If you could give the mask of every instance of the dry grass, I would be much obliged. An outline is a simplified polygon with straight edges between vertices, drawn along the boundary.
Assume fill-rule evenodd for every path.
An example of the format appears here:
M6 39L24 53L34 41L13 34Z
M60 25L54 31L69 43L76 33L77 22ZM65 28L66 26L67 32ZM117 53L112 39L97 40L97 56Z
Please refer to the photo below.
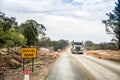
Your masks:
M115 60L120 60L120 50L98 50L94 51L86 51L84 52L88 55L90 55L100 58L108 59Z

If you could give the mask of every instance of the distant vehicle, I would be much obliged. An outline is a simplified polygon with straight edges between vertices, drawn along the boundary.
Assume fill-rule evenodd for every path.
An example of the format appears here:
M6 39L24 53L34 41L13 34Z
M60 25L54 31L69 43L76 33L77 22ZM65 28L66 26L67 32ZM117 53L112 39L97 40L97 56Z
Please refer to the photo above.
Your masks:
M83 54L83 42L72 42L72 47L71 52L74 54Z
M58 48L57 52L61 52L63 50L59 49Z

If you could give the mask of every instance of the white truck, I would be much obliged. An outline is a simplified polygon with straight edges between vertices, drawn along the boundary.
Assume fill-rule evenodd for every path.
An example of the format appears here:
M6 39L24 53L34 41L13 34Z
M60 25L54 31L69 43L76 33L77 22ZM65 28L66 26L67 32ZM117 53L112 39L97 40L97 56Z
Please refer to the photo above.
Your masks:
M72 47L71 52L74 54L83 54L83 42L72 42Z

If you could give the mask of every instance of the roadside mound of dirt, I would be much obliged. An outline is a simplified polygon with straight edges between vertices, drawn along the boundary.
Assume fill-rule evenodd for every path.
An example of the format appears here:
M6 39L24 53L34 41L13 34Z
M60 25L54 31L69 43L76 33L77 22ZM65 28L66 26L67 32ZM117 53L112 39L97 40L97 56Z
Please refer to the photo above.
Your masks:
M94 56L100 58L108 59L113 60L119 60L120 62L120 50L96 50L94 51L86 51L84 52L88 55Z
M21 59L18 59L20 58L16 55L9 54L11 55L1 56L0 57L0 73L2 73L7 70L10 69L15 69L19 67L21 67L21 61L22 63Z
M22 61L18 55L17 55L13 52L9 52L9 54L5 55L0 55L0 79L2 79L5 72L11 69L16 69L22 66L21 62L22 64Z

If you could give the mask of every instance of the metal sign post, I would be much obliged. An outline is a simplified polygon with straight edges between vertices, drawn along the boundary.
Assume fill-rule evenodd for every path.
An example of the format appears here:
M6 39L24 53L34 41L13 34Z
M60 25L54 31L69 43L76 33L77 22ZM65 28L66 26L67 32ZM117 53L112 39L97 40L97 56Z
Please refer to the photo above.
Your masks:
M32 73L34 69L34 58L32 58Z
M24 71L25 59L23 59L23 73Z

